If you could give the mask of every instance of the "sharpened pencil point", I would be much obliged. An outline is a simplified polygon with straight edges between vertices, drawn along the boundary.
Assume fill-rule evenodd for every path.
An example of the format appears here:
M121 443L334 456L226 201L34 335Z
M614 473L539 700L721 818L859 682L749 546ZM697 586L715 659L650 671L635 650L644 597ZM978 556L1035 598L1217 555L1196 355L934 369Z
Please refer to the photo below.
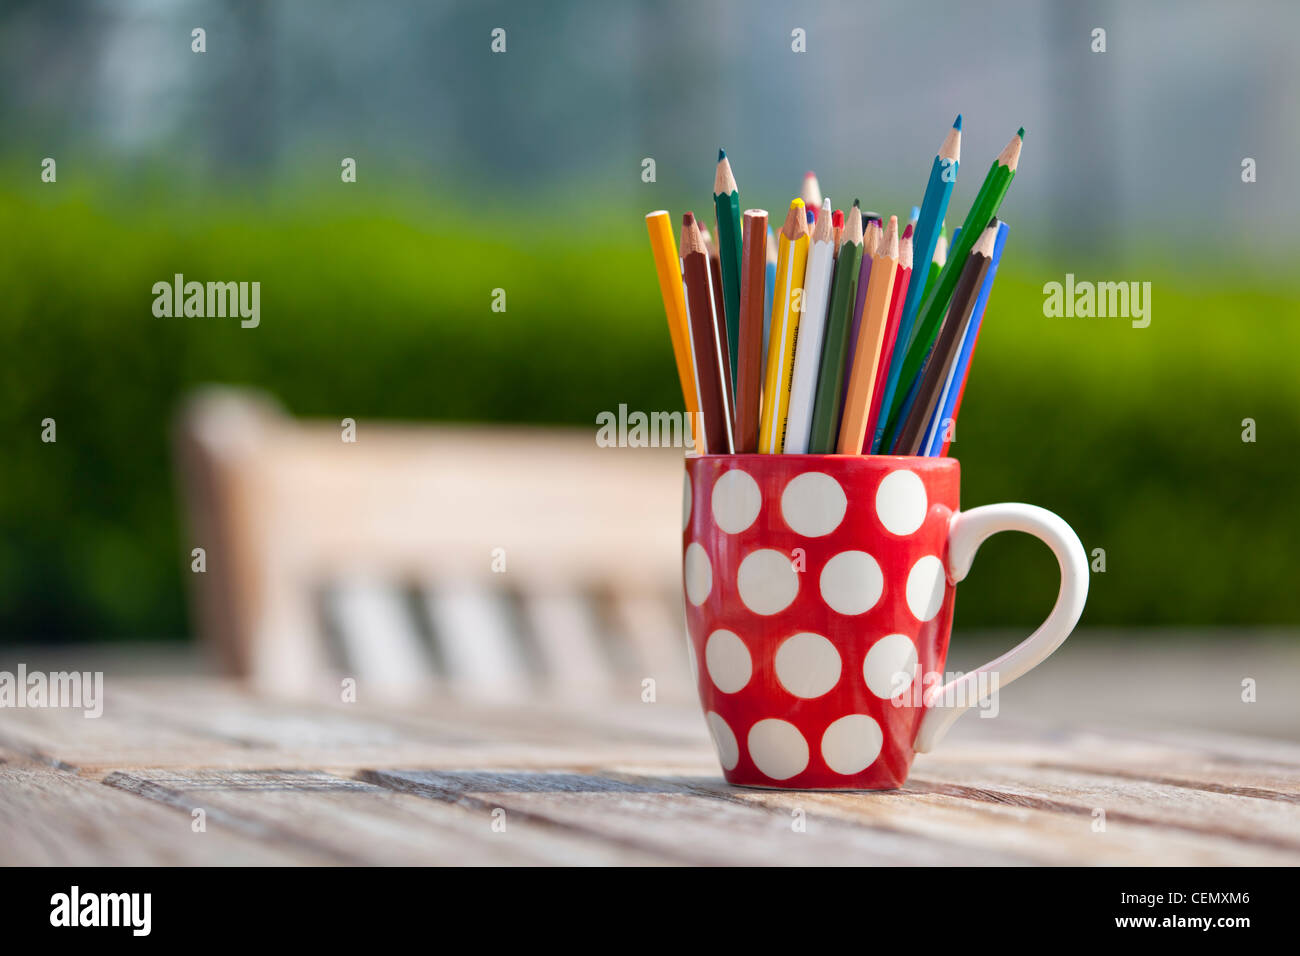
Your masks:
M962 128L962 115L958 114L953 125L953 128L960 131Z
M914 225L909 222L904 231L902 238L906 239L911 237L914 232Z
M859 199L855 198L852 204L853 208L861 208Z
M1023 140L1025 133L1025 129L1022 125L1019 129L1017 134L1020 139Z
M726 158L725 148L719 148L718 159L719 162Z
M684 213L682 221L683 226L689 226L694 224L694 216L692 211L688 211Z

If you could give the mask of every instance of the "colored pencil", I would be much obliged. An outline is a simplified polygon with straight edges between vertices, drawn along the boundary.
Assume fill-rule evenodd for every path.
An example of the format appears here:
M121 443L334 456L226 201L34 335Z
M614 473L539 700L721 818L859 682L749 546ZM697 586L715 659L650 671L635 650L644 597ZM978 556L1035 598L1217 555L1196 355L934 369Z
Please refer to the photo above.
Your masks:
M947 211L959 168L962 119L959 114L935 156L921 206L913 241L914 257L923 262L930 261ZM923 285L919 282L908 288L900 320L897 341L902 347L896 346L890 358L881 404L887 411L878 418L886 418L898 388L914 326L922 301ZM878 420L878 430L883 431L885 423ZM905 389L911 382L910 377L903 385ZM872 445L877 444L873 434Z
M869 409L862 453L870 453L869 443L874 441L875 428L883 395L884 384L888 373L889 361L895 346L903 306L913 267L913 226L909 223L899 242L899 261L875 379L873 384L871 404Z
M737 453L755 453L758 449L762 371L764 288L766 272L766 238L768 230L768 214L764 209L746 210L743 217L741 285L740 289L737 375L735 440Z
M849 387L840 427L837 446L839 454L860 454L864 441L867 416L871 405L871 399L898 262L899 244L897 217L891 216L872 264L867 295L849 377Z
M997 232L990 263L975 304L971 320L960 342L957 360L945 384L940 404L932 418L924 449L925 455L934 456L945 454L955 431L955 425L961 398L993 285L1009 229L1007 222L997 220Z
M845 229L845 238L836 266L819 369L809 450L814 453L829 454L835 452L844 394L843 382L846 376L847 346L852 314L857 297L857 287L861 273L860 260L863 254L863 233L860 206L855 199Z
M730 453L734 450L731 414L724 385L726 352L724 343L719 339L712 282L709 272L708 255L701 232L692 213L688 212L683 217L680 251L687 319L691 332L696 382L704 424L706 454Z
M778 242L769 220L766 238L766 256L763 343L763 355L762 368L766 370L768 344L770 340L770 326L776 274Z
M786 432L782 451L789 454L807 454L813 414L831 284L832 271L835 265L834 238L830 200L825 199L812 236L804 281L803 307L798 330L798 337L791 383Z
M898 440L892 445L892 454L919 455L927 426L937 404L940 392L958 355L958 344L968 326L990 263L998 230L995 224L985 228L969 254L952 297L951 304L921 375L911 406L899 430Z
M731 351L725 317L723 310L723 291L721 273L720 256L713 235L697 217L696 224L701 234L708 258L709 272L713 296L715 323L718 327L718 337L723 346L724 386L728 408L734 410L734 374L731 364Z
M948 242L947 235L941 232L936 245L933 257L927 269L925 277L925 284L923 288L922 295L932 286L947 260Z
M803 285L809 249L809 241L803 201L797 198L792 202L778 238L778 263L762 402L759 447L761 453L780 454L783 449L789 403L789 396L803 293Z
M719 149L713 191L717 228L717 249L719 257L723 310L727 332L733 391L736 383L739 340L739 311L741 260L742 251L740 210L738 188L725 150Z
M855 303L850 320L849 333L845 354L850 359L855 354L862 314L869 285L869 277L874 257L878 249L882 234L879 220L868 219L864 214L864 238L859 277L857 285ZM841 407L847 398L849 376L846 369L842 384Z
M810 169L805 175L801 187L800 197L804 204L806 213L812 213L821 207L823 198L818 179L814 172Z
M690 418L692 429L698 424L697 414L699 409L691 352L690 333L687 323L680 264L668 211L659 210L649 213L645 218L669 330L671 343L686 410Z
M886 418L884 447L893 447L911 408L904 407L903 394L920 373L922 363L935 342L957 284L973 246L980 239L997 212L1015 174L1023 140L1023 127L995 159L982 187L949 251L947 261L931 289L926 292L901 367L892 401L888 391L882 404L882 418ZM900 325L900 342L904 331Z

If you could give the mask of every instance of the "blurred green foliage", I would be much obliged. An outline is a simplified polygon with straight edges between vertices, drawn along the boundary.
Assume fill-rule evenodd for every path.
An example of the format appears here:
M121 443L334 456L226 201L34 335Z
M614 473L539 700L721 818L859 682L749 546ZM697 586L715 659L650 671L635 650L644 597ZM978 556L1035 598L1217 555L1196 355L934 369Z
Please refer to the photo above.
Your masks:
M0 482L0 637L11 640L181 636L188 633L182 577L190 548L180 526L169 435L178 400L199 383L220 382L266 389L298 416L572 423L591 427L601 409L678 409L680 397L641 216L606 210L575 224L535 209L480 210L425 200L381 201L337 188L328 198L252 196L215 203L175 201L151 207L59 186L0 194L0 228L9 239L0 266L4 462ZM1088 550L1105 549L1105 572L1093 574L1086 625L1231 625L1297 623L1295 450L1300 447L1300 333L1296 277L1243 280L1234 263L1211 260L1158 274L1098 275L1076 267L1077 278L1152 281L1152 325L1134 330L1126 319L1045 319L1041 284L1062 278L1013 233L988 313L952 454L963 460L965 505L1021 499L1055 510L1075 527ZM1048 552L1034 541L1004 534L988 542L958 600L959 625L1031 627L1051 607L1056 570ZM151 286L180 272L196 280L261 281L261 327L241 330L237 319L153 317ZM57 419L58 443L40 442L41 420ZM506 288L507 312L490 311L491 291ZM1258 442L1241 441L1245 418L1257 422Z

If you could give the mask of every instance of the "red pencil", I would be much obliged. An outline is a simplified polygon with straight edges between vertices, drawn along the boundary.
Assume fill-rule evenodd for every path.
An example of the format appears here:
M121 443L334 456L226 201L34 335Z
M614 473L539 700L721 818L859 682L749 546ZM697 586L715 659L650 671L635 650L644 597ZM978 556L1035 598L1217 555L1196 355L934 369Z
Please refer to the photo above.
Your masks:
M861 454L869 454L874 435L884 388L884 381L887 377L891 357L896 341L913 262L913 226L909 222L899 243L899 261L887 323L882 344L881 356L878 366Z

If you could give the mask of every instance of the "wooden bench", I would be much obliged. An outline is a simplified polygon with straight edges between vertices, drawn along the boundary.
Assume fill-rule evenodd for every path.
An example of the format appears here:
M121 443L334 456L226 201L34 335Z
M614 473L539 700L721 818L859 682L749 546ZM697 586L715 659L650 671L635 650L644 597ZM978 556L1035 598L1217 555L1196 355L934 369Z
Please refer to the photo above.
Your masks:
M180 416L176 445L193 546L205 549L206 571L191 575L198 630L226 673L246 678L261 693L292 696L348 676L395 694L419 695L438 685L477 695L637 693L646 678L671 695L688 693L680 587L681 450L598 448L592 430L415 426L361 420L348 443L341 422L299 422L255 394L215 389L194 397Z

